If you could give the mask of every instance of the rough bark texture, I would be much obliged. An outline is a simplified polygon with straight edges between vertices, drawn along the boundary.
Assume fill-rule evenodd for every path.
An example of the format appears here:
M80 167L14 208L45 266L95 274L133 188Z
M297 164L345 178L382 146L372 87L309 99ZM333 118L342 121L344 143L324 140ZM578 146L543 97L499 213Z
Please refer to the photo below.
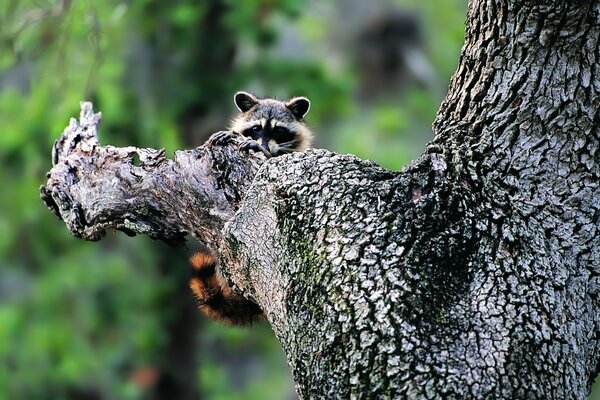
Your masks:
M157 151L100 147L95 140L92 111L85 105L82 122L93 121L86 131L73 122L55 146L54 167L41 196L76 236L94 240L108 227L146 234L176 244L187 232L220 251L224 273L244 294L261 305L285 351L302 398L540 398L545 399L584 398L598 370L600 309L600 222L599 83L596 73L599 58L600 6L597 1L520 1L481 0L469 2L466 37L460 64L434 126L436 136L421 158L399 172L387 171L370 162L317 149L266 161L260 156L245 156L230 147L177 152L173 162ZM140 154L141 166L132 165L131 153Z
M48 182L40 188L42 198L49 208L66 223L73 236L92 241L101 239L109 229L120 230L130 235L145 234L173 245L182 245L188 232L207 245L216 248L221 238L221 231L225 222L231 218L260 165L266 159L258 155L249 158L232 147L217 147L210 150L203 146L187 151L176 151L172 160L166 157L164 150L144 149L133 147L118 148L111 146L100 146L97 135L101 114L93 112L92 103L86 102L81 105L80 120L71 119L70 124L55 143L52 152L53 169L48 173Z

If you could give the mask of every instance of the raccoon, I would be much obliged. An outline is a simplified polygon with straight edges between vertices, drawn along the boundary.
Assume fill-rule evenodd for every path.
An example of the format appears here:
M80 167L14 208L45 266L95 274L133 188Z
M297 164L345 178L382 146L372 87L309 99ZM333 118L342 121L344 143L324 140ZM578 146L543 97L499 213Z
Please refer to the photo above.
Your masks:
M259 98L247 92L237 92L234 97L234 101L241 114L234 119L228 131L217 132L210 137L207 143L210 146L227 144L235 135L241 135L248 139L238 147L245 151L253 150L260 151L268 157L273 157L296 151L303 151L310 146L313 135L303 120L310 107L310 101L304 97L295 97L286 101L280 101L273 98ZM229 325L249 325L259 320L264 316L259 306L238 294L230 287L217 270L217 259L208 249L204 249L191 256L192 275L189 285L197 300L200 311L209 317Z
M235 104L240 111L240 115L234 119L228 131L222 131L212 135L208 142L209 145L220 145L227 144L234 135L241 135L249 139L240 145L240 150L251 150L260 151L268 157L273 157L296 151L302 151L310 147L313 135L304 122L304 117L310 109L310 101L304 97L295 97L286 101L282 101L272 98L259 98L249 93L241 91L235 94L234 99Z

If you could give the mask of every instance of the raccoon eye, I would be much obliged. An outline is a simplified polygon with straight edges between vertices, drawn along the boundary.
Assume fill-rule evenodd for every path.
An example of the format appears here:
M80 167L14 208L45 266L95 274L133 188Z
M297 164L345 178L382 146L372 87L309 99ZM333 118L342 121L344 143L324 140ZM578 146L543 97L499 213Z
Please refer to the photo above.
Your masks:
M281 143L290 141L294 139L294 133L290 132L289 130L283 127L274 127L273 134L273 138L277 141Z
M258 133L260 132L262 128L261 125L256 125L251 128L254 133Z

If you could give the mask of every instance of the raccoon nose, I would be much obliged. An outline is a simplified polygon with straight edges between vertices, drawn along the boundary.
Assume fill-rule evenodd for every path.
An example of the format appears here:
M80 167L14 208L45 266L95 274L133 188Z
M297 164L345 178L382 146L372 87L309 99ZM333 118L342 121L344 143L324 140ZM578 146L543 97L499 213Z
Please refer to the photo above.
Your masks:
M262 147L266 149L268 153L269 151L270 153L270 149L268 144L269 140L268 139L263 137L262 139L261 137L261 143Z

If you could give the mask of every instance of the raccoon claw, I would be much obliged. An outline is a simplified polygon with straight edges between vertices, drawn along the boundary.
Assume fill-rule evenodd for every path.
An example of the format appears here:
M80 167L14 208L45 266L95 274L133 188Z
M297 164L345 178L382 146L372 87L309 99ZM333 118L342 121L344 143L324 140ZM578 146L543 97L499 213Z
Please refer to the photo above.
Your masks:
M271 158L272 154L262 146L256 141L252 139L249 139L239 145L239 150L242 151L248 151L252 150L257 151L261 151L267 158Z
M206 143L209 147L216 146L222 146L226 145L232 141L235 134L230 131L220 131L215 133L210 136Z

